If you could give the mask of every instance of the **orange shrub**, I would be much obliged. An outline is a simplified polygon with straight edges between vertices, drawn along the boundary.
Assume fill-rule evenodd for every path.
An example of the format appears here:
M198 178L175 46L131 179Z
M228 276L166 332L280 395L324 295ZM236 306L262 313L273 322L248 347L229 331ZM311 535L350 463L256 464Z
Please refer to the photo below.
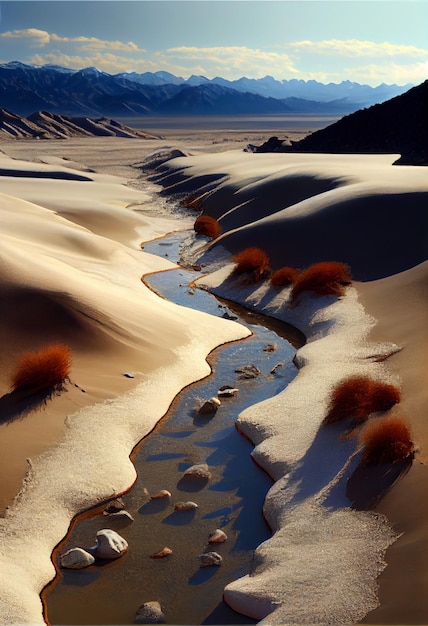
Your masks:
M269 266L270 262L268 255L262 250L256 247L249 247L233 256L233 260L236 264L233 273L238 274L252 273L254 279L259 280L266 276L269 272L270 268Z
M218 237L222 231L221 227L218 221L214 218L210 216L206 215L201 215L195 220L194 225L194 229L197 234L201 234L214 239Z
M64 382L68 379L71 365L71 354L68 346L61 344L46 347L38 352L29 352L25 353L18 359L16 371L12 378L12 385L14 390L21 390L26 389L34 392L45 390L54 390L60 388Z
M332 261L328 262L322 262L314 264L302 271L298 276L292 292L292 302L302 293L306 291L311 291L319 295L333 295L340 296L344 294L344 286L349 285L352 281L349 268L345 264L337 262Z
M355 376L344 380L337 385L334 389L331 396L328 412L323 423L330 424L349 418L359 421L367 420L371 413L388 410L393 406L400 401L400 391L393 385L386 383L375 381L367 377L359 376Z
M399 417L388 417L388 418L368 424L361 435L361 440L364 446L362 461L364 465L376 465L386 463L392 463L404 460L413 456L414 452L414 445L411 439L411 435L408 425Z
M271 284L277 287L282 287L290 285L295 283L299 274L299 270L291 267L285 266L273 272L270 280Z

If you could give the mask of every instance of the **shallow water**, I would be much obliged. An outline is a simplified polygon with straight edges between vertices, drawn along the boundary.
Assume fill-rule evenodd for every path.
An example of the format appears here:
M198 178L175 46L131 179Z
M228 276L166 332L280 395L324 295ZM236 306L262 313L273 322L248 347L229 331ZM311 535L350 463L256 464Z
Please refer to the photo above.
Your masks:
M94 545L96 532L101 528L112 527L128 541L129 551L124 557L102 566L92 566L83 570L59 570L56 579L44 593L47 620L52 624L128 624L133 622L138 607L145 601L159 600L168 623L181 624L216 623L255 623L252 619L236 614L222 600L223 589L227 583L248 573L251 568L254 549L271 535L262 514L263 500L273 481L251 460L252 445L235 428L236 417L246 407L278 393L293 379L297 371L292 363L295 350L287 339L260 325L249 324L253 334L250 338L218 348L209 358L214 373L202 381L191 385L177 396L167 414L150 435L137 446L132 456L139 477L131 490L123 496L126 509L135 518L133 523L103 516L101 507L77 519L57 554L75 546L88 547ZM155 290L174 302L222 316L237 317L231 309L208 293L188 286L196 273L180 269L151 275L145 279ZM219 387L226 384L239 388L237 396L222 400L222 405L213 417L202 416L196 412L202 401L216 395ZM145 251L168 256L173 261L177 256L184 235L144 245ZM198 462L207 462L212 475L208 482L190 482L182 478L184 470ZM224 560L220 567L199 568L198 556L209 549L220 553ZM256 379L241 380L235 369L250 364L256 364L262 372ZM226 543L208 546L208 536L217 528L221 528L228 536ZM188 512L174 512L174 502L192 500L198 504L198 509ZM160 500L150 500L145 490L152 494L167 488L173 496ZM149 557L166 546L174 551L166 558L153 560ZM279 363L283 363L272 375L271 370ZM274 351L265 351L269 345Z

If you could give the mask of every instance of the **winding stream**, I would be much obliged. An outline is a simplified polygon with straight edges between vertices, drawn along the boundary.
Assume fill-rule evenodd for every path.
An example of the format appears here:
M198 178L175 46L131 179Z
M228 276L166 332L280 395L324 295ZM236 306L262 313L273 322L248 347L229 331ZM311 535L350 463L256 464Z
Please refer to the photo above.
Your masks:
M56 557L73 546L88 547L94 545L96 532L102 528L112 528L125 538L130 546L127 554L118 560L80 570L57 569L57 577L43 593L46 620L51 624L132 624L139 605L152 600L160 602L168 624L250 624L256 621L233 612L222 600L224 585L250 572L254 549L271 535L262 514L263 500L273 481L251 460L251 442L240 435L235 426L237 415L247 407L279 392L293 379L297 372L292 362L296 346L302 345L302 338L296 330L284 324L264 318L249 313L189 285L197 276L194 271L178 269L147 276L144 281L163 297L182 305L240 321L251 328L252 337L220 347L209 356L213 374L185 389L175 399L168 412L151 434L140 442L131 455L139 477L122 500L135 521L103 516L104 505L75 518L66 538L54 553ZM144 245L145 251L178 260L185 232ZM222 384L239 388L237 395L223 400L215 416L201 416L197 410L204 401L216 395ZM183 479L183 473L190 465L206 461L212 475L208 482L190 482ZM198 556L207 550L214 550L223 556L222 566L200 568ZM253 379L241 379L236 369L250 364L256 365L262 373ZM228 535L226 543L210 545L207 538L218 527ZM199 507L191 511L174 511L174 502L195 501ZM149 558L166 545L173 553L162 559ZM146 493L154 494L166 488L172 497L153 500Z

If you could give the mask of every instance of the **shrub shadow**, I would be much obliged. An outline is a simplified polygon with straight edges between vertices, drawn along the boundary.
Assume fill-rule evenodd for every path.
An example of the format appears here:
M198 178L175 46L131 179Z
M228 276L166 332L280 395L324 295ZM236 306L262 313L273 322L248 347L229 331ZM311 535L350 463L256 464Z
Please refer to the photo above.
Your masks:
M353 509L360 510L368 510L374 508L382 499L400 478L407 474L412 464L413 456L392 464L383 464L375 466L366 466L360 463L348 480L346 490L346 494L350 501Z
M22 419L32 412L38 410L46 405L48 401L66 389L64 387L58 390L51 389L39 391L35 393L31 393L26 389L18 389L4 395L0 399L0 424L6 423L10 423L18 419Z

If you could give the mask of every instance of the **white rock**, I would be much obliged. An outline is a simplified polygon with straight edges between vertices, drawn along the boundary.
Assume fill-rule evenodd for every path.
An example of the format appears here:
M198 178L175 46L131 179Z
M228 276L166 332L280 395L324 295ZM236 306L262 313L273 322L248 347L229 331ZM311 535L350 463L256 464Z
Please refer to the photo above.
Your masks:
M128 549L128 542L115 531L111 529L102 529L97 532L96 541L96 545L91 550L95 557L101 559L116 559L123 555Z
M78 547L76 547L69 550L60 556L60 565L62 568L77 569L81 569L87 567L95 562L94 556L85 550Z
M189 501L185 501L187 502L177 502L174 507L175 510L179 511L183 511L190 510L198 508L198 506L195 502Z
M240 391L236 388L230 387L226 387L228 388L219 389L218 394L219 397L230 397L234 396Z

